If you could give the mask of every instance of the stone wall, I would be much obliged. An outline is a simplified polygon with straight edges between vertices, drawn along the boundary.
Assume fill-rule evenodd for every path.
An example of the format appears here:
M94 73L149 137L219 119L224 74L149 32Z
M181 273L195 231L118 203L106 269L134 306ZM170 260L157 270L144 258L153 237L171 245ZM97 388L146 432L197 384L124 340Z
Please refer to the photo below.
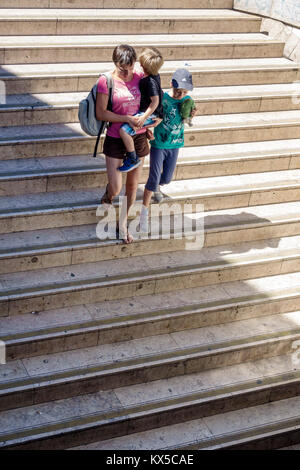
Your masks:
M300 28L300 0L234 0L234 8L239 10L246 11L259 14L271 18L276 19Z
M261 31L269 34L272 39L278 39L285 42L284 56L296 62L300 63L300 0L234 0L234 7L235 9L261 15L265 17L262 22Z

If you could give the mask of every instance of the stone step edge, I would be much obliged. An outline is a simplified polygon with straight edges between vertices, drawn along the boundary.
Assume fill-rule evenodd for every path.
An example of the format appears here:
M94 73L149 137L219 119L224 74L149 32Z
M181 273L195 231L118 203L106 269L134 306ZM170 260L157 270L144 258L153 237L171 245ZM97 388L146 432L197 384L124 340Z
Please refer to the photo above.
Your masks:
M191 70L193 74L220 73L224 74L234 72L238 73L249 72L264 72L271 71L279 73L282 72L300 69L300 65L291 61L291 64L284 64L279 67L278 65L263 67L261 66L256 68L248 66L232 68L225 67L223 68L207 68L203 69L199 68L192 68ZM85 78L94 77L96 80L99 75L99 71L91 72L79 72L71 74L71 73L58 73L54 75L43 73L29 74L31 73L16 75L3 74L3 71L0 71L0 79L4 81L14 80L41 79L68 78L72 79L77 78ZM170 75L172 74L173 70L162 70L160 73L161 76ZM236 62L240 61L236 58ZM227 85L219 85L223 87ZM191 63L192 59L188 61ZM217 61L221 59L214 59ZM57 64L58 66L62 64Z
M183 204L187 201L191 201L194 203L203 203L203 199L210 199L214 197L221 197L230 195L234 195L236 196L245 194L274 191L297 189L300 187L300 182L294 180L291 182L285 181L272 186L267 182L265 186L242 188L236 189L232 188L218 192L214 188L213 192L201 194L194 194L186 196L180 195L171 197L165 196L163 200L164 204L168 204L179 203ZM27 208L20 208L13 211L10 209L1 210L0 214L0 220L27 216L36 216L44 214L57 214L68 211L74 212L84 210L93 210L100 206L100 199L105 190L101 188L99 191L99 203L95 203L94 201L87 201L79 203L74 202L74 204L64 203ZM118 210L119 206L119 202L113 202L113 206ZM136 208L141 205L141 200L136 199Z
M105 241L98 239L95 234L95 239L88 238L84 239L53 243L43 246L39 245L35 247L31 246L26 248L13 248L10 250L0 250L0 262L9 259L15 259L27 256L36 256L67 251L68 250L80 250L84 249L114 246L123 244L122 240L107 240ZM232 223L225 223L222 225L205 223L204 233L208 234L224 232L244 230L258 228L292 224L300 222L300 208L299 210L299 214L288 218L283 216L279 216L271 220L247 221L242 220ZM135 244L140 244L147 243L147 241L152 241L151 237L147 238L142 238L135 240ZM185 237L194 236L200 232L196 231L185 233ZM178 233L171 228L171 238L175 240Z
M40 35L36 37L44 40L40 43L36 43L32 41L26 42L32 37L27 35L1 36L3 42L0 48L1 51L8 50L31 49L65 49L67 50L76 48L80 49L85 48L104 48L113 49L120 41L129 40L133 47L145 47L149 45L149 42L142 42L140 34L134 35L130 34L92 35L84 34L86 35ZM176 33L148 34L153 42L153 46L159 47L182 47L183 43L178 41L185 41L184 45L188 44L190 47L201 46L222 46L226 45L237 46L250 46L248 45L261 46L284 45L284 40L269 37L265 34L260 32L238 33L233 33ZM102 43L103 38L112 39L112 41L105 41ZM67 37L72 38L72 42L69 41L65 42ZM20 64L1 64L4 65L22 65ZM84 39L88 39L87 43ZM104 61L109 62L109 59Z
M68 10L69 8L74 9L99 9L99 0L71 0L48 0L10 0L10 4L9 9L13 9L15 11L18 9L29 9L36 8L36 3L42 3L41 9L53 9L57 10L64 9ZM226 9L232 10L232 0L198 0L200 1L191 0L193 5L197 5L196 9ZM163 8L159 5L165 5L166 2L161 0L144 0L144 3L140 7L142 10L147 9L152 9L154 5L158 5L155 8L159 9ZM170 9L177 8L181 8L182 2L175 0L172 2L167 1L168 7ZM108 0L102 0L103 7L113 10L118 8ZM0 5L0 9L7 9L7 0L0 0ZM131 0L126 0L124 4L132 4ZM222 6L215 7L217 5L224 5L222 4L231 5L223 8ZM194 9L196 8L192 7L185 7L185 9ZM206 6L198 6L199 5L208 5ZM1 5L5 5L5 7L1 6ZM21 5L27 5L25 6L19 6ZM127 8L124 5L123 8ZM96 6L89 6L94 5Z
M294 97L296 90L292 90L284 93L276 92L272 94L256 93L249 95L241 93L240 95L226 95L214 97L210 96L204 98L197 96L193 96L195 103L205 103L207 104L212 103L238 101L248 101L261 99L266 100L286 99ZM73 102L59 102L55 103L37 102L32 104L28 103L12 104L0 104L0 113L14 113L22 111L41 111L74 109L78 109L79 105L79 101L75 101ZM80 93L88 93L88 91ZM287 83L282 85L288 85ZM14 96L20 96L19 94Z
M99 173L104 174L106 173L106 167L104 161L99 162L100 156L95 160L99 163L92 163L93 160L91 155L86 155L87 165L79 167L72 167L72 162L70 162L70 166L66 166L63 168L39 168L35 170L28 170L22 169L22 171L4 172L0 170L0 182L26 180L44 177L71 176L81 174ZM177 166L182 167L197 165L214 165L223 163L260 161L266 159L274 159L300 156L300 146L299 149L292 149L285 153L284 151L276 153L274 152L270 153L252 154L247 153L243 154L230 156L231 155L216 155L212 158L201 156L197 158L190 158L186 156L179 156ZM149 168L149 161L144 162L144 168ZM9 167L9 162L14 160L6 160ZM197 147L194 147L195 151L197 155ZM28 159L19 159L23 161L28 161ZM61 157L50 157L59 159ZM72 156L76 159L76 154ZM105 158L103 154L101 158Z
M43 15L45 9L40 8L40 16L33 16L29 14L36 9L32 9L22 16L19 10L28 10L22 8L18 9L18 15L11 13L11 16L3 15L2 11L5 10L0 8L0 22L5 23L50 23L80 23L84 22L89 23L94 22L98 23L119 21L123 23L130 23L138 21L157 22L165 21L178 22L203 22L220 21L237 22L239 21L261 23L261 17L245 13L238 12L231 10L232 15L227 15L223 13L228 11L228 9L221 9L217 12L213 9L204 9L210 11L210 15L203 15L203 9L194 9L199 11L194 12L193 16L189 15L174 15L170 14L176 10L172 9L163 9L151 8L151 12L159 12L160 14L153 15L143 11L143 9L137 8L125 8L121 10L132 13L125 18L119 11L118 15L114 9L101 9L102 11L111 12L111 16L93 16L93 10L86 13L86 9L82 9L83 16L72 16L71 9L67 9L70 16L66 16L56 13L52 15ZM136 12L144 13L144 15L135 15ZM189 9L184 9L184 11L189 11ZM64 32L58 35L64 35ZM56 9L60 11L63 9ZM241 13L235 15L234 13Z
M270 129L278 128L279 129L300 126L300 117L299 120L285 122L283 119L281 122L275 121L270 121L251 123L241 124L233 123L229 126L219 125L207 127L198 127L194 125L193 129L185 128L185 135L189 135L194 133L221 132L236 131L241 130ZM62 142L86 140L96 141L96 137L85 134L75 134L76 130L73 134L62 134L60 135L56 134L49 136L44 136L42 137L34 134L27 137L22 136L18 139L13 139L0 137L0 147L3 146L19 144L48 143L61 141ZM20 126L26 129L28 129L35 126ZM75 124L73 123L62 123L61 126L65 126L69 124ZM248 113L251 114L260 114L258 113ZM290 111L282 111L288 113ZM104 135L100 137L103 139Z
M62 6L55 5L55 0L54 1L54 7L51 0L47 0L49 6L45 6L43 1L43 8L46 9L99 9L99 0L94 0L93 4L90 0L88 1L88 5L94 4L94 6L87 7L85 1L79 2L83 6L73 6L78 5L78 0L76 0L71 3L68 2L68 0L61 2ZM205 6L200 6L196 7L200 10L203 9L223 9L232 10L232 0L214 1L207 1ZM17 6L11 3L9 9L17 10L21 8L23 9L25 8L29 10L37 8L34 6L27 6L30 4L35 4L35 0L25 1L21 2L17 0ZM1 0L0 5L0 9L7 9L7 0ZM139 7L142 9L151 9L155 3L151 2L151 6ZM170 9L174 8L178 8L178 3L175 2L174 7L170 5L167 7ZM109 1L110 9L114 10L116 8ZM26 6L21 7L20 4L24 2ZM223 4L229 5L226 7L222 7ZM156 9L160 9L162 7L157 6ZM156 1L159 6L160 3ZM14 2L15 0L11 0Z
M218 409L222 411L225 400L229 405L229 409L240 409L241 399L247 400L259 396L257 392L263 392L275 395L286 388L285 398L290 398L296 396L300 380L300 372L291 372L283 374L275 374L264 377L260 380L251 380L232 384L165 399L156 400L137 406L128 406L121 409L103 413L95 413L54 423L49 423L24 430L16 430L10 433L0 434L0 439L3 443L2 448L18 445L18 440L20 446L32 442L64 435L95 428L98 432L113 421L117 428L129 420L131 424L129 433L133 435L136 431L135 426L139 426L138 422L140 418L144 417L143 430L147 430L162 426L162 417L171 418L173 424L185 421L185 411L187 407L189 415L194 412L196 418L211 416L218 414ZM258 404L264 404L266 398L257 398ZM172 412L177 413L172 416Z
M50 64L63 63L67 61L71 63L76 62L85 62L87 55L90 55L91 61L97 55L101 54L102 59L108 61L115 46L113 44L103 45L98 43L95 35L95 44L85 44L82 43L70 45L54 44L49 40L47 44L31 45L33 44L7 44L0 47L0 52L4 66L13 65L20 63L33 65L39 63ZM170 38L168 42L164 42L157 40L153 40L153 46L160 48L167 58L171 54L176 53L178 58L183 58L195 56L199 59L204 58L210 48L211 57L219 59L224 58L229 54L234 54L239 58L261 58L267 56L273 58L282 58L285 43L282 41L270 40L252 40L236 42L223 40L215 41L204 40L196 42L189 42L187 37L188 47L179 42L179 38L177 43ZM147 47L146 41L141 44L133 44L140 52L140 48ZM45 51L48 51L52 58L45 55Z
M125 314L106 319L98 320L93 320L49 327L23 332L1 335L0 339L5 342L8 360L14 348L35 342L41 343L67 337L87 334L96 332L103 333L114 329L130 327L155 322L165 322L166 320L181 319L210 312L216 312L238 307L248 307L283 301L300 297L300 286L270 290L266 299L265 293L261 293L236 297L208 302L208 301L196 304L191 304L179 307L166 308L162 310L156 310L143 313ZM100 344L107 344L109 340L105 339ZM151 336L152 332L141 337ZM233 320L228 319L225 323ZM26 348L26 353L28 358L28 352ZM180 328L183 330L188 328Z
M285 43L281 40L271 39L267 40L251 39L250 38L246 41L231 41L227 39L211 40L201 40L188 42L188 46L193 49L202 48L217 48L222 56L216 59L228 58L224 55L227 49L233 50L238 47L242 50L237 58L262 58L266 50L270 53L269 58L281 58ZM20 53L22 50L26 59L26 54L35 53L41 54L43 50L66 54L74 51L75 47L80 54L89 50L97 50L106 53L106 61L110 59L108 54L114 49L114 44L106 44L102 45L98 43L95 35L95 43L55 44L50 40L59 36L58 35L48 36L49 41L45 44L42 43L38 44L4 44L0 45L0 52L5 58L8 54L10 60L6 59L2 66L16 65L20 58L12 59L13 54ZM177 50L187 47L174 38L169 38L168 42L157 40L153 34L154 47L163 49L163 53L167 46ZM242 54L243 50L251 47L258 50L254 56L249 56L244 57ZM38 62L38 59L29 59L35 61L31 62L23 62L19 65L34 65L39 63L46 64L49 63L44 61ZM133 47L140 48L147 47L148 43L133 43ZM203 59L203 55L197 55L198 60ZM70 63L75 62L71 54ZM65 38L69 36L65 35L60 37ZM56 65L57 62L48 62ZM24 41L29 36L24 36ZM63 62L57 63L65 63L66 57ZM171 36L171 34L166 34L166 36ZM218 36L223 34L219 32ZM262 52L258 51L262 48ZM112 39L115 36L111 35ZM41 36L34 36L38 38Z
M238 431L210 438L205 438L199 441L195 441L189 445L184 445L175 448L183 451L192 450L268 450L277 449L280 444L282 447L282 442L285 437L288 446L291 438L298 443L300 442L299 433L300 435L300 414L292 418L274 421L267 424L254 426L248 430L243 429ZM174 446L168 447L162 450L175 450Z
M86 382L95 389L96 384L103 391L117 386L112 387L108 379L113 380L127 384L141 383L140 374L144 377L145 371L150 369L158 371L166 370L167 366L176 368L171 375L163 373L164 378L179 375L175 371L181 362L186 368L189 361L198 361L202 359L231 354L260 348L269 352L264 353L264 357L274 357L269 351L271 347L279 344L283 345L291 351L293 343L300 339L300 327L288 330L284 330L250 337L237 339L199 346L180 348L159 353L132 358L99 365L94 365L60 371L0 383L0 400L14 397L14 406L23 394L37 392L41 393L41 397L35 400L35 404L51 400L51 395L54 390L56 394L55 399L60 399L59 394L60 387L66 397L64 388L68 387L68 396L74 396L81 395L76 388L76 384ZM134 372L135 378L127 383L125 378L131 377ZM238 361L228 363L230 364L240 363ZM85 393L90 392L85 387Z
M185 275L191 276L206 272L207 273L220 270L225 271L234 269L248 265L249 266L284 261L300 260L300 247L298 250L290 249L281 250L276 253L266 254L262 256L257 254L244 256L229 265L227 260L216 260L194 265L182 265L168 268L154 269L147 268L145 272L134 272L104 277L64 281L53 287L53 283L23 288L6 290L1 288L0 295L0 303L9 301L32 298L36 297L61 293L68 293L102 287L108 287L147 282L155 282Z

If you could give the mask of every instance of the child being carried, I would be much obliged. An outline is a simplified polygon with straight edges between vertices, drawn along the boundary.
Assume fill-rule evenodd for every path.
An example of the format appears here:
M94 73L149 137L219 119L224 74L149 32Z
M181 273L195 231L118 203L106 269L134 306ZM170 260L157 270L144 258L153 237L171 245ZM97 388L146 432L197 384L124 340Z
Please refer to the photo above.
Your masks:
M163 94L161 87L161 81L158 72L164 61L159 51L155 47L144 48L139 58L140 64L144 71L144 76L140 81L139 87L141 92L140 111L134 116L139 116L137 123L137 127L140 128L153 125L157 118L163 118L162 98ZM139 166L142 161L137 157L132 136L136 134L136 132L127 122L120 127L120 135L126 148L126 158L125 158L122 166L118 168L119 171L124 172L128 172Z

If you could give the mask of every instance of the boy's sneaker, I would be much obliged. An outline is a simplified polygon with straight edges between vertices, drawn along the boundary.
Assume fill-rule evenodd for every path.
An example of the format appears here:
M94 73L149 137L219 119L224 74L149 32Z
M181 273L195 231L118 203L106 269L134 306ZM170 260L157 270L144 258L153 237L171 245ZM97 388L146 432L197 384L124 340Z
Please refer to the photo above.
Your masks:
M141 164L141 160L139 158L135 158L127 157L124 161L122 166L121 166L117 169L121 172L125 172L123 173L129 172L136 168Z
M160 203L163 199L164 196L163 195L160 190L159 188L159 190L154 192L153 194L153 198L155 202Z

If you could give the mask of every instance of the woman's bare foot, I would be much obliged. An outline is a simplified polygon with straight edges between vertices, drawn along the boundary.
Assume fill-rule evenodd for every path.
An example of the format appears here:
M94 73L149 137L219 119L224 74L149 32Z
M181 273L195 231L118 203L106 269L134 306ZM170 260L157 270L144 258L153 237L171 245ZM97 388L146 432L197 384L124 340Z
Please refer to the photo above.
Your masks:
M131 244L134 240L133 236L129 233L128 229L120 226L117 226L117 230L118 238L124 240L122 241L126 244Z
M134 239L133 237L127 229L127 238L125 239L123 239L125 244L129 244L133 243Z

